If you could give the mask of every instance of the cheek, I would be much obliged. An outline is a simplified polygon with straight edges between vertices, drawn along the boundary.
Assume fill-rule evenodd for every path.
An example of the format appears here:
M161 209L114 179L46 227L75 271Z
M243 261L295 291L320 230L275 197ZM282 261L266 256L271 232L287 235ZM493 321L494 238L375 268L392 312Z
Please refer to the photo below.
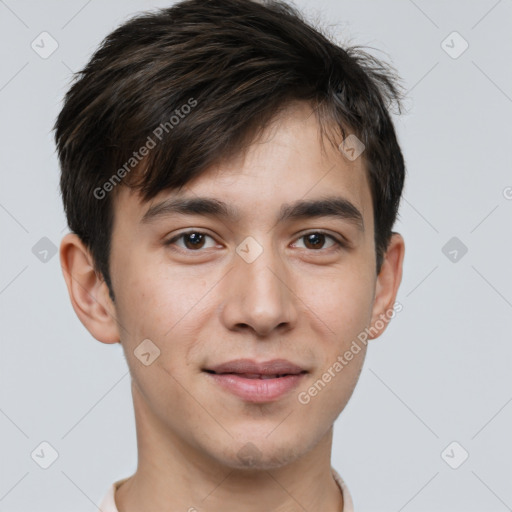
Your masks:
M340 343L347 342L350 337L356 335L368 325L371 319L375 281L374 277L368 269L348 266L321 276L311 277L303 282L303 292L300 297L305 297L304 301L307 305L319 318L318 327L326 338L336 340L336 346L340 348ZM306 290L314 291L306 294Z
M127 322L140 329L144 329L159 337L163 336L179 322L200 300L202 287L200 282L182 270L170 271L169 265L166 266L160 263L154 264L147 259L139 265L134 261L123 268L118 305Z
M160 414L169 409L169 399L178 411L187 401L187 395L180 384L186 376L187 368L187 355L195 338L188 333L186 327L196 309L193 307L202 296L186 286L187 280L182 277L166 275L148 264L147 267L126 266L123 270L126 277L120 290L117 310L119 322L125 327L126 335L122 340L123 349L132 374L139 390L153 410ZM145 340L151 340L156 349L149 343L152 361L147 366L139 357L141 350L137 347L149 345L140 345ZM152 267L152 272L147 271Z
M375 283L371 272L362 267L343 268L322 279L315 293L310 296L307 304L318 320L314 322L316 333L316 343L322 347L317 353L320 363L308 384L309 388L300 390L305 392L304 399L311 402L309 406L320 416L330 421L334 420L345 407L356 386L364 362L367 346L357 338L370 324L372 309L372 302Z
M126 333L122 340L127 357L132 360L130 365L135 369L139 366L139 362L135 360L134 351L143 340L150 339L161 352L154 364L179 376L186 370L186 364L190 359L189 353L193 348L198 337L197 332L201 325L211 297L206 296L209 286L208 280L195 277L182 268L170 272L169 267L164 268L148 265L144 267L125 267L124 272L126 278L121 280L123 284L120 290L117 308L118 320L125 328ZM153 272L147 272L150 267Z
M298 410L303 413L304 423L310 423L312 428L331 425L345 408L351 397L358 381L364 361L366 352L366 346L362 345L353 351L349 350L352 342L345 344L341 342L338 350L334 350L328 355L323 364L299 391L297 396ZM349 361L346 357L347 351L351 353Z

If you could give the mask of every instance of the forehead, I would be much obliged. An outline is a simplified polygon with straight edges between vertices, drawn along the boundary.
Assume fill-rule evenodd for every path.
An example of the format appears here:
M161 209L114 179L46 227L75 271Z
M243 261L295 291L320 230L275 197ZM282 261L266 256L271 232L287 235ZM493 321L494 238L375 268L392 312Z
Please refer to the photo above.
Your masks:
M371 194L363 157L349 160L336 145L331 145L327 137L322 138L316 115L308 104L301 102L290 106L275 118L246 149L234 157L219 161L179 190L163 190L149 201L144 202L138 193L126 187L120 187L115 201L116 220L122 218L130 223L143 224L166 202L178 204L180 199L191 200L198 197L216 199L232 221L243 222L246 217L273 217L274 221L285 220L287 211L300 200L304 202L322 198L339 199L337 206L343 208L340 202L345 202L347 213L352 206L360 212L365 224L371 223L372 207ZM214 213L215 205L200 205L196 200L195 207L202 209L202 214Z

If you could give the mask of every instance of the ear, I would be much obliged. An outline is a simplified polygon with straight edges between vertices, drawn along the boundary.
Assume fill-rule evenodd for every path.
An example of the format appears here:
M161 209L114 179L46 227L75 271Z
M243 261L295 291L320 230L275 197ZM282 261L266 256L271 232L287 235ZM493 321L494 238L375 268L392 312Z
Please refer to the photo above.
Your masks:
M383 258L383 262L377 279L374 302L372 313L371 325L369 329L369 339L375 339L383 333L391 319L399 309L395 305L396 296L402 277L402 271L405 248L404 240L401 235L397 233L393 233L387 250Z
M92 256L88 250L77 235L69 232L62 240L60 247L60 262L73 308L79 319L94 338L104 343L116 343L120 341L119 331L115 315L115 307L109 295L108 288L102 276L94 269Z

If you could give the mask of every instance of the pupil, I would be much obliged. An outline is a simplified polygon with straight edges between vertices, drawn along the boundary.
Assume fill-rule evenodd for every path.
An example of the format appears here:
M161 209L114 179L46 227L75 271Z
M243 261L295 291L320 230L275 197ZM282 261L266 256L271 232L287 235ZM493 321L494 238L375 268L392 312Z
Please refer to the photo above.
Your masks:
M202 235L198 233L192 233L187 235L187 242L191 243L192 247L198 247L202 244L203 240L203 235Z
M316 233L311 233L313 234L307 235L307 243L312 245L313 247L317 247L323 245L323 239L324 235Z

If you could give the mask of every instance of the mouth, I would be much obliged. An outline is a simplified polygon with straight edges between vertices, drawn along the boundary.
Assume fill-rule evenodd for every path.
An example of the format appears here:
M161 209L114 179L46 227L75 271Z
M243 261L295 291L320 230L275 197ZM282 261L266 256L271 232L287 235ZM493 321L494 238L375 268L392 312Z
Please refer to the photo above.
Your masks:
M203 369L204 373L224 391L236 396L247 402L259 403L272 402L283 398L298 386L308 371L285 360L276 360L259 363L249 360L235 360L210 368Z
M215 375L235 375L243 378L250 379L259 379L263 380L280 378L292 376L300 375L307 372L305 370L298 373L273 374L244 373L226 372L219 373L211 370L203 370L206 372Z

